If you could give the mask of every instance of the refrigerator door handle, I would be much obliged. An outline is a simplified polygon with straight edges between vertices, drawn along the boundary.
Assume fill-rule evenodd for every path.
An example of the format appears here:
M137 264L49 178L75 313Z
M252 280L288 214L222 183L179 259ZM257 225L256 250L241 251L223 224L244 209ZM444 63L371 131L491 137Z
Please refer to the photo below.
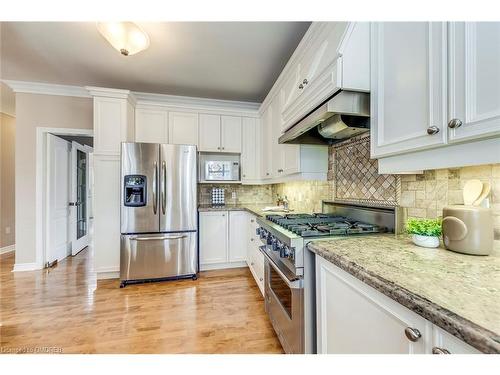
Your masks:
M152 190L153 196L153 212L155 216L157 212L158 201L157 198L157 172L158 174L157 162L154 162L153 182Z
M165 215L166 213L166 167L166 163L164 160L162 163L162 168L161 187L161 198L162 214Z
M182 239L188 237L185 235L180 235L176 236L172 236L152 237L131 237L130 240L133 241L145 241L164 240L173 240Z

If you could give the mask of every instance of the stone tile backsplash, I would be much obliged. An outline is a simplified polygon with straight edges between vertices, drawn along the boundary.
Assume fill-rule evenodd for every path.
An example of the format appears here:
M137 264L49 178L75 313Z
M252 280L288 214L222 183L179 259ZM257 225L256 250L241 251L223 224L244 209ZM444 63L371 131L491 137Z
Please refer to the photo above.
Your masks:
M332 183L329 181L292 181L273 185L273 197L275 202L278 195L281 197L286 196L289 202L290 208L297 212L305 213L322 212L321 201L324 200L332 200Z
M199 204L211 204L211 191L212 187L220 187L225 189L225 203L228 204L255 204L253 203L265 204L269 203L271 206L274 199L272 192L272 185L250 185L228 184L198 184L198 200ZM232 192L236 193L236 198L232 198Z

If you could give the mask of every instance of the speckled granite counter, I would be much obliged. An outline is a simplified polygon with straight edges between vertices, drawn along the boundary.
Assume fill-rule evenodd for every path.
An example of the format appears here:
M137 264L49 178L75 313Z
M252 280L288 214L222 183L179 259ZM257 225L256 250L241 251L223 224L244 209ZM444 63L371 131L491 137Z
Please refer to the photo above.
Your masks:
M253 204L227 204L223 206L199 205L198 211L202 212L203 211L234 211L234 210L238 211L245 210L257 216L263 216L267 214L271 214L273 212L266 212L262 211L263 208L268 207L274 205L271 203L266 204L261 204L257 205ZM280 213L279 211L274 213Z
M497 240L495 250L490 256L474 256L455 253L442 248L430 249L415 246L408 236L380 235L358 237L342 237L326 241L314 241L308 244L309 250L326 259L342 269L467 343L485 353L500 353L500 247Z

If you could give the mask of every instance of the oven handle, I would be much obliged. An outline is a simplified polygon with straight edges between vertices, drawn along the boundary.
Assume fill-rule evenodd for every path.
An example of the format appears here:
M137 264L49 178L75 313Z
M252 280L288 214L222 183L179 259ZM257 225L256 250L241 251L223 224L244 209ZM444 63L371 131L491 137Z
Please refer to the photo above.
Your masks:
M266 253L263 249L266 246L260 246L259 249L265 257L266 260L273 268L287 285L290 289L302 289L303 287L303 280L301 279L296 280L292 281L282 272L274 262Z

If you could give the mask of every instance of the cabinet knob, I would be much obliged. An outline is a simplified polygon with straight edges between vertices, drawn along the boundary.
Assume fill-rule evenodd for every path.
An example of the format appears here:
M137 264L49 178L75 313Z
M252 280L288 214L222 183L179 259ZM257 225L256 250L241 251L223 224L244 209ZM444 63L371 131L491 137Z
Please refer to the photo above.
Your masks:
M432 354L451 354L449 350L443 348L437 347L433 347L432 350Z
M254 262L251 262L252 267L254 264Z
M254 223L254 219L249 220L252 222L250 223Z
M306 79L304 79L303 82L304 85L307 85L308 84L308 80Z
M427 134L429 135L433 135L439 133L439 128L435 126L432 126L427 129Z
M218 147L216 148L219 150L222 148Z
M283 169L278 169L278 171L277 169L278 173L282 173L283 171Z
M245 173L244 175L243 173L243 177L246 177Z
M299 84L298 88L301 89L305 88L304 87L302 83L300 84Z
M458 128L462 126L462 121L458 119L453 119L449 121L448 126L450 129L454 129Z
M421 334L419 330L415 328L407 327L405 330L405 334L409 341L415 342L417 341L421 338Z
M269 176L269 173L266 173L267 176Z
M259 279L262 283L263 279L261 276Z
M251 238L250 241L253 242L254 240L254 238Z

